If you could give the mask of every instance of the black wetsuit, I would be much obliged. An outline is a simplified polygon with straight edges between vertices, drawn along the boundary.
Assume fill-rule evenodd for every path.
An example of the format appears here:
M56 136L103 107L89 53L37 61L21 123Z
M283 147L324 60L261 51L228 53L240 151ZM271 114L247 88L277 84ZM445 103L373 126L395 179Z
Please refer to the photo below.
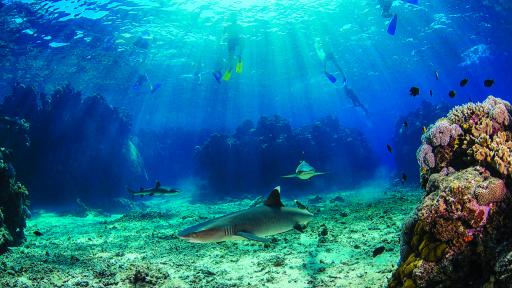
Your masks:
M368 115L368 111L366 107L364 106L355 93L353 89L352 89L347 86L345 86L344 89L345 94L352 102L355 107L359 107L364 111L366 115Z

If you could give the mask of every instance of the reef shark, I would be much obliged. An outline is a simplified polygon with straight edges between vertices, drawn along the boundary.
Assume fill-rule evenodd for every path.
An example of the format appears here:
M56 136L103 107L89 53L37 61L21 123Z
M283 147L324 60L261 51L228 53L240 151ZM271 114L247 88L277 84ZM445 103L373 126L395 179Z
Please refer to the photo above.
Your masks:
M263 205L250 208L222 216L187 228L177 234L179 237L190 242L199 243L218 242L232 240L241 240L245 239L263 242L270 242L270 240L263 237L285 232L294 229L302 232L302 227L306 224L313 218L313 214L304 209L285 207L281 201L280 196L280 186L274 188L266 200Z
M176 194L180 192L178 189L168 187L160 185L160 181L156 181L155 185L154 187L145 189L141 187L139 191L136 191L132 189L128 188L127 187L128 192L134 196L144 196L165 195L169 195Z
M300 163L296 169L296 173L291 175L281 176L284 178L298 178L302 180L307 180L313 177L313 176L325 174L324 172L316 172L316 170L310 165L305 161L300 161Z

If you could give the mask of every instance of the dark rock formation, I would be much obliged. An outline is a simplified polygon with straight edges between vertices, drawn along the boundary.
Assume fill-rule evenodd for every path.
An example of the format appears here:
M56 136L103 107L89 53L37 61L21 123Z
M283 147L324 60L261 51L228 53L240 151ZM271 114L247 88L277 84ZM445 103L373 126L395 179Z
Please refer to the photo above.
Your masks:
M11 157L10 153L5 148L0 148L0 253L4 253L8 246L17 245L21 243L24 239L24 229L26 225L25 219L29 216L28 204L28 192L24 186L19 182L16 181L15 172L10 159Z
M13 88L13 93L5 98L0 108L0 115L5 115L20 122L29 122L28 142L19 140L12 143L0 143L13 150L15 164L19 177L29 188L33 202L39 204L75 203L78 197L89 205L107 206L114 197L126 193L125 186L131 184L137 184L143 175L140 157L136 148L130 140L131 124L126 114L106 102L105 98L99 95L83 98L80 92L73 90L69 85L55 90L50 98L32 88L17 83Z
M323 185L328 185L332 189L343 186L351 186L371 177L376 168L374 155L362 134L358 131L342 127L336 118L326 118L312 125L293 129L288 121L278 116L260 118L256 126L250 121L245 121L238 127L233 135L214 134L197 150L197 156L200 172L207 178L209 191L218 196L241 196L241 193L258 193L278 184L293 186L294 190L301 189L309 189ZM306 160L320 172L330 172L307 181L288 179L283 180L281 176L294 173L300 160Z

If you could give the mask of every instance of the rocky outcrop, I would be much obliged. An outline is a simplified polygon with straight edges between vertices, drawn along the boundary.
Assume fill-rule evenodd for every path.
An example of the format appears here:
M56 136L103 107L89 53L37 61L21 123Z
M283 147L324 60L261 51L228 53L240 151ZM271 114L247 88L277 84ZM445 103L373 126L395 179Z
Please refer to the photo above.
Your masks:
M26 225L25 219L29 216L28 204L28 192L22 184L16 181L15 172L10 160L10 153L5 149L0 147L0 253L5 252L8 246L16 245L20 243L24 240L24 229Z

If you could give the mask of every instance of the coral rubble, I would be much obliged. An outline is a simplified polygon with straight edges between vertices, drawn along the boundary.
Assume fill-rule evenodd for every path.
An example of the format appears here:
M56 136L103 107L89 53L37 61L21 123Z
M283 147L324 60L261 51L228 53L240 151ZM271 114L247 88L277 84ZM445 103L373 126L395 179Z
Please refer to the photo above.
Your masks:
M20 244L19 243L24 240L24 229L26 225L25 219L29 216L28 207L28 191L22 184L16 181L15 176L15 172L10 160L10 156L8 150L0 147L0 253L4 253L8 246Z
M422 138L422 144L416 153L421 169L421 184L425 191L423 200L412 217L404 225L401 240L401 257L399 266L388 283L389 287L480 287L491 284L495 287L509 287L512 265L510 261L512 229L511 168L512 131L509 122L512 106L507 102L490 95L483 103L471 103L452 109L446 117L439 120L429 128Z

